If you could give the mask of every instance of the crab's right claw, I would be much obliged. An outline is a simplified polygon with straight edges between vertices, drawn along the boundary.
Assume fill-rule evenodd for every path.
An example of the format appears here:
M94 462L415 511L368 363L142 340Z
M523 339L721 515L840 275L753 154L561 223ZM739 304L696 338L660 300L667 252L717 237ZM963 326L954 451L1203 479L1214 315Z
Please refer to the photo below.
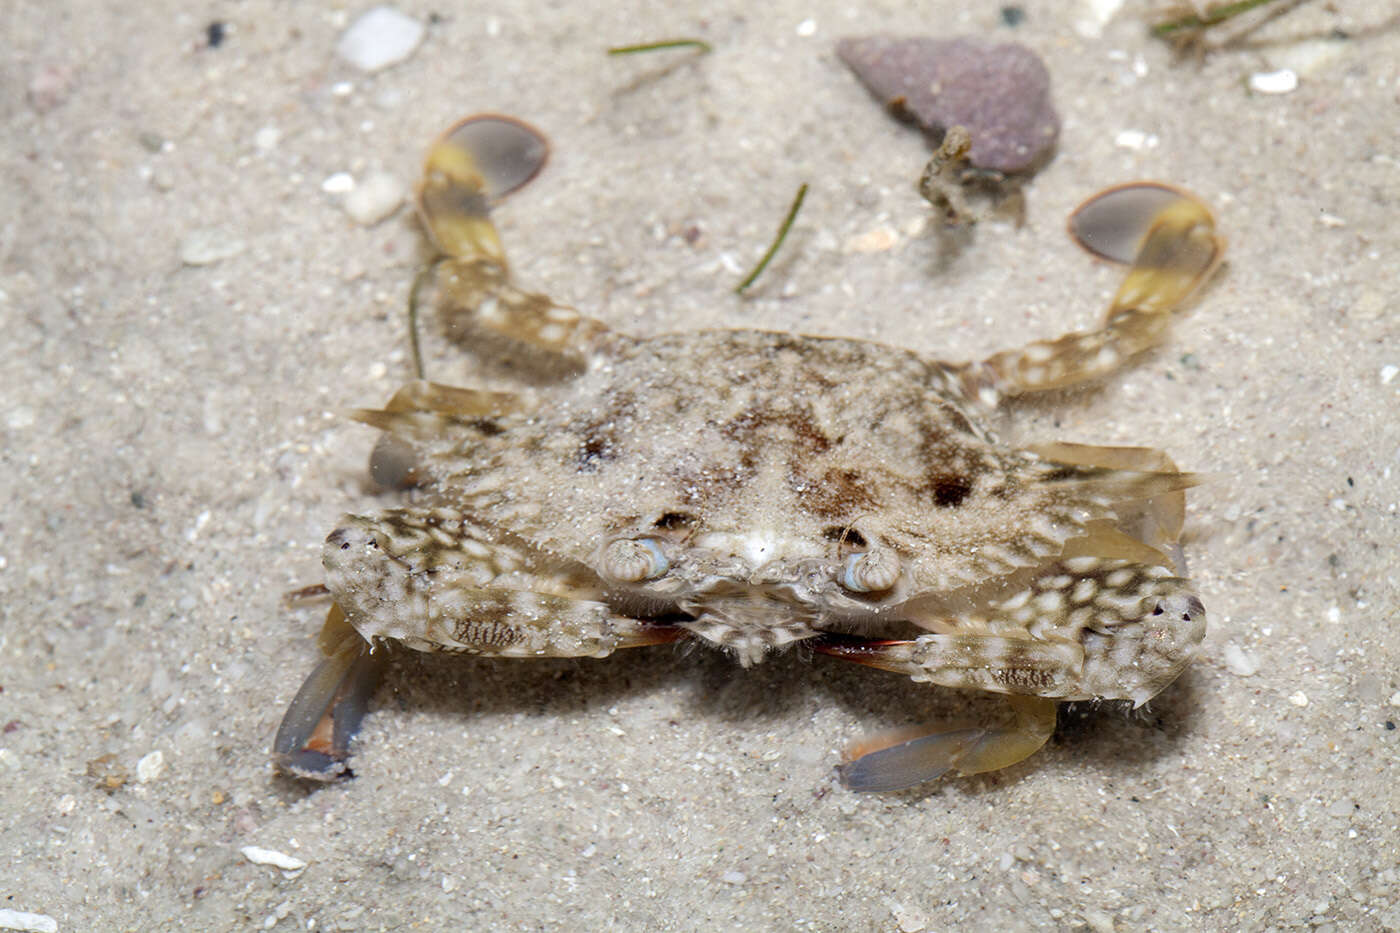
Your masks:
M320 635L320 643L325 656L315 667L290 704L276 735L273 747L274 762L281 771L297 778L327 782L351 775L347 763L350 743L366 713L368 700L381 678L385 664L383 651L372 655L370 646L347 622L339 605L333 605Z

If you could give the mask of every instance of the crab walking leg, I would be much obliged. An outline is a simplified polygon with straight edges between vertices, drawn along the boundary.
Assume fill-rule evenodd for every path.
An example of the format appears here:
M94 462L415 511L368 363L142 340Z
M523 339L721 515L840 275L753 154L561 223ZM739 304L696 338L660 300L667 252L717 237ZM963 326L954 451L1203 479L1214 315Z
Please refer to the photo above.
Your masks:
M1102 376L1118 368L1131 357L1159 343L1165 334L1170 312L1200 286L1219 263L1224 253L1224 241L1215 231L1214 219L1206 206L1192 196L1156 185L1129 185L1107 191L1083 205L1075 216L1088 215L1089 221L1111 212L1117 225L1106 243L1093 243L1088 246L1109 259L1132 254L1131 269L1112 300L1101 329L1069 334L1053 340L1034 342L1018 350L1001 352L968 369L974 381L984 382L996 395L1015 395L1058 388ZM1083 242L1087 238L1077 226L1075 232ZM1141 197L1144 187L1156 197Z
M1145 447L1098 446L1063 442L1047 442L1027 446L1028 450L1046 459L1073 465L1139 472L1153 472L1182 475L1175 461L1162 450ZM1178 543L1185 519L1185 489L1175 489L1143 501L1136 515L1120 510L1119 526L1130 530L1132 534L1146 545L1169 554L1178 572L1185 574L1184 556Z
M349 413L349 417L385 432L376 443L369 461L370 476L383 488L400 489L417 485L424 479L414 442L458 434L470 436L473 430L490 430L495 417L529 410L534 402L521 394L448 386L417 379L402 386L383 409L358 409Z
M542 135L524 123L490 115L466 121L445 133L429 149L417 195L418 212L432 241L449 258L437 268L441 312L450 331L462 328L484 330L550 353L576 358L584 357L607 328L542 294L526 292L513 285L503 246L489 215L493 204L528 181L542 167L548 151Z

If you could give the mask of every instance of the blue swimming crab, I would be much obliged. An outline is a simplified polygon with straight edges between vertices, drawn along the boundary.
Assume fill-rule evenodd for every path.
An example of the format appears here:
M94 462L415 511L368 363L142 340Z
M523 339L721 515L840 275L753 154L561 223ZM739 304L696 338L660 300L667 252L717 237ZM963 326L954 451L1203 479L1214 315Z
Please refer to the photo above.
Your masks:
M1179 556L1185 489L1198 482L1157 449L1050 443L1017 449L986 426L1008 399L1100 378L1163 339L1171 313L1212 273L1225 249L1209 210L1194 196L1158 183L1133 183L1098 194L1074 213L1070 232L1088 249L1129 268L1100 326L966 363L943 362L911 349L861 340L756 330L716 330L637 338L516 285L489 214L500 198L534 174L545 158L542 136L518 121L487 115L463 121L432 144L417 192L418 216L442 258L436 270L439 311L453 331L482 346L520 350L545 363L550 376L512 393L410 381L382 408L353 415L383 433L370 467L382 481L413 488L405 505L342 518L324 545L325 588L333 602L320 639L324 657L293 701L274 745L276 760L288 773L324 780L344 774L350 741L382 666L383 645L502 658L604 657L618 650L688 640L721 649L747 667L790 645L945 687L1003 694L1010 700L1003 720L967 726L937 725L864 743L839 770L843 783L857 791L889 791L954 773L1001 769L1037 751L1054 730L1056 702L1097 698L1144 703L1173 681L1199 650L1207 619Z

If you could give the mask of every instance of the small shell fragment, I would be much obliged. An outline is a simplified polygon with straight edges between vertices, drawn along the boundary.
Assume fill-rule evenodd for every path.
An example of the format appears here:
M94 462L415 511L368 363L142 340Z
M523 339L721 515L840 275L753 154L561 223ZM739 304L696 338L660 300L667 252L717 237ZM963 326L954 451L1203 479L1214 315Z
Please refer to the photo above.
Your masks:
M1249 80L1249 88L1257 93L1274 95L1290 93L1297 89L1299 83L1297 74L1291 69L1286 68L1271 72L1260 72L1252 74Z
M15 910L6 908L0 910L0 929L6 930L23 931L30 933L57 933L59 928L56 920L49 915Z
M373 226L393 214L403 201L406 192L404 184L391 174L381 171L370 174L346 194L343 204L345 211L355 223L364 226Z
M1244 677L1249 677L1258 672L1260 665L1257 657L1234 643L1230 642L1225 645L1223 652L1223 658L1228 670L1237 676Z
M352 23L342 35L336 46L336 52L339 57L366 72L378 71L408 59L423 40L425 28L421 22L408 16L391 6L384 5L371 8Z
M307 867L307 862L276 850L266 849L261 847L249 845L241 848L240 852L253 864L273 866L284 871L299 871Z

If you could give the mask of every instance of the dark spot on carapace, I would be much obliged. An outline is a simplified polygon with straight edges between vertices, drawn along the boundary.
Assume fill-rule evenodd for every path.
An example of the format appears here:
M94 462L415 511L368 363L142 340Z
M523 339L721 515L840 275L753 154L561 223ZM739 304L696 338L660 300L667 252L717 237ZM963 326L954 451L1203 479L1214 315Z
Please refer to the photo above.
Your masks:
M671 511L662 514L653 524L655 528L673 530L687 527L695 522L695 516L688 513L676 511Z
M582 439L574 454L574 461L577 471L581 473L594 473L605 463L615 460L618 455L614 423L600 420L582 425L578 432Z
M940 507L945 508L958 507L972 491L972 482L968 476L955 473L944 473L933 476L930 481L931 492L934 503Z
M851 519L858 513L879 507L868 487L868 480L857 470L832 468L825 471L819 478L813 479L799 473L790 474L788 481L791 487L800 491L799 505L810 514L832 520Z
M721 431L727 437L747 446L764 440L765 428L780 426L787 429L801 450L807 455L823 453L832 448L832 441L819 427L808 412L800 410L776 411L768 408L756 407L744 412L723 425Z

